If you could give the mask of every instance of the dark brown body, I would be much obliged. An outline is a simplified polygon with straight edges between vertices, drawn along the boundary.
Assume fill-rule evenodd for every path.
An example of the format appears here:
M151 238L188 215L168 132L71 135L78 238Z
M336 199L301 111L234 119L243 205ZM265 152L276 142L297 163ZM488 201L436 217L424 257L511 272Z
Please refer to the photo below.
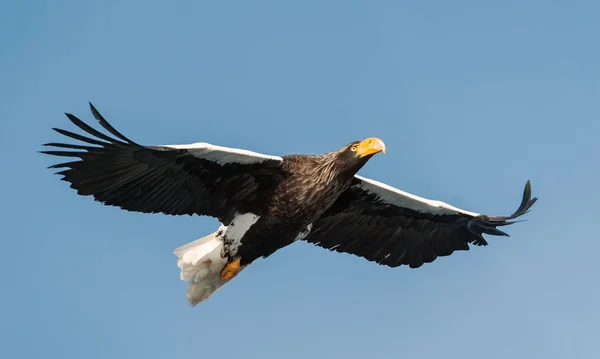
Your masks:
M285 156L283 167L286 179L280 182L266 203L265 209L258 214L260 218L245 234L242 239L242 245L239 249L237 255L241 260L242 265L248 264L260 257L267 257L282 248L293 243L301 232L307 231L307 227L321 216L349 186L355 173L363 166L354 160L349 167L343 165L346 160L344 156L332 156L328 155L319 156L297 155ZM367 163L365 159L359 162Z

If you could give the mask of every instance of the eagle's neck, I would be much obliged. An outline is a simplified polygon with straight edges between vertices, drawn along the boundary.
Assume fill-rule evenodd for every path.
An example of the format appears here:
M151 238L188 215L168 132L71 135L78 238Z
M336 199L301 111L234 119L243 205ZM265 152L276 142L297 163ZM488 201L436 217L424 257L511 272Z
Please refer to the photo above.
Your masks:
M342 179L340 176L341 174L335 157L327 156L315 156L313 165L310 170L313 182L325 184L334 182Z

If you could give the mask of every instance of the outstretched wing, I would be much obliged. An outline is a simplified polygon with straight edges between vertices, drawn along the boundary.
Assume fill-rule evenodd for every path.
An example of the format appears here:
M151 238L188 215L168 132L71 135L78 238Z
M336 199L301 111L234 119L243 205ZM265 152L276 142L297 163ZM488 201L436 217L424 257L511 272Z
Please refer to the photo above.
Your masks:
M216 217L226 223L236 211L255 211L283 177L282 158L253 152L201 143L177 145L146 146L135 143L114 129L90 103L92 114L104 129L115 137L109 136L93 128L71 114L66 114L72 123L93 137L88 137L65 130L54 128L60 134L79 141L84 144L49 143L44 145L63 149L40 152L50 155L79 158L74 161L54 165L49 168L64 168L59 174L81 195L91 195L99 202L131 211L147 213L162 213L172 215L206 215Z
M531 188L529 180L525 187L521 204L514 214L507 216L490 216L462 210L442 202L429 200L404 192L379 182L356 175L352 184L323 216L313 224L312 231L304 240L333 251L353 254L390 267L405 265L415 268L433 261L440 256L447 256L458 250L469 250L469 243L476 245L488 245L487 241L483 238L483 234L509 236L497 228L514 223L512 220L528 212L538 198L531 198Z

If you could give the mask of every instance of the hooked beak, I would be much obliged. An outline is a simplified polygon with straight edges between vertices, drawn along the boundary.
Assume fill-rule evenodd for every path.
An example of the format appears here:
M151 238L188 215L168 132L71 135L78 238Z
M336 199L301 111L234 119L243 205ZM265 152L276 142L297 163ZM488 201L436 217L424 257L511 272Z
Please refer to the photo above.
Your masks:
M384 143L381 139L372 137L366 139L362 141L358 144L356 152L356 156L360 158L381 152L386 153L386 148Z

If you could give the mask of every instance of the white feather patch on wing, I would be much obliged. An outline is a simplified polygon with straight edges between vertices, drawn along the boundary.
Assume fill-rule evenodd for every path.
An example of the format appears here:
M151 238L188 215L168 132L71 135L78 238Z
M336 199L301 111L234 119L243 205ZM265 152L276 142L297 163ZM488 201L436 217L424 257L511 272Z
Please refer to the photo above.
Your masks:
M198 142L198 143L178 145L162 145L162 147L167 147L177 149L186 149L191 154L196 157L212 161L220 164L235 163L245 164L258 163L268 160L283 161L283 158L279 156L267 155L247 150L214 145L204 142Z
M427 199L405 192L381 182L357 175L354 177L362 181L360 185L362 189L374 194L378 196L382 201L399 207L403 207L421 212L425 212L435 214L455 214L459 213L475 217L481 214L461 209L440 201Z

